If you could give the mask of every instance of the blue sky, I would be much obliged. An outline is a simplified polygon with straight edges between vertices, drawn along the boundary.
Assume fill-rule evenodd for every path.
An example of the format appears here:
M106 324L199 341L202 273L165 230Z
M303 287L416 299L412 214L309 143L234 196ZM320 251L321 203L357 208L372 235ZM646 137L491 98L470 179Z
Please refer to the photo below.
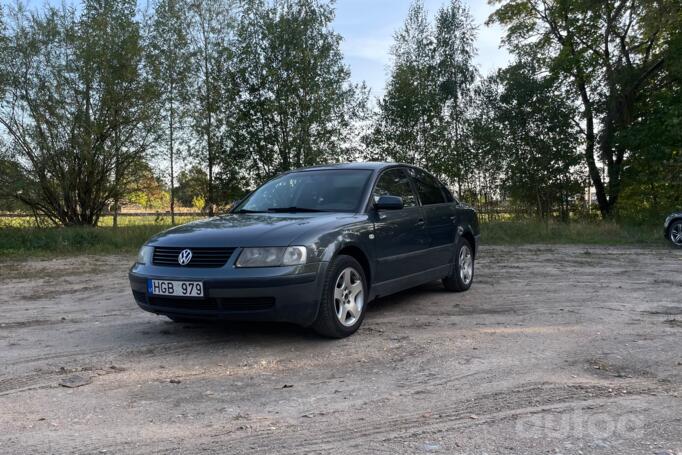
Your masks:
M355 81L366 81L374 96L382 96L391 62L389 52L393 39L394 32L401 27L407 14L411 0L337 0L336 5L337 14L334 26L335 30L343 36L344 40L342 45L345 58L352 71L352 76ZM498 27L485 27L484 22L493 10L485 0L464 0L479 27L477 45L478 51L477 64L484 75L497 68L506 65L509 59L507 52L499 47L503 31ZM433 16L442 5L446 4L449 0L423 0L427 10Z

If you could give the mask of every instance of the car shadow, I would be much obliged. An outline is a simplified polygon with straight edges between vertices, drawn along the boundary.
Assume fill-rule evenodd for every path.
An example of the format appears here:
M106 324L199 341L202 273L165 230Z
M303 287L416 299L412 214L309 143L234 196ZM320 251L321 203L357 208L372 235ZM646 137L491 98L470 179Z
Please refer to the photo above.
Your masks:
M402 311L402 306L415 303L413 299L429 295L446 294L452 294L445 289L439 281L434 281L416 287L401 291L401 292L376 299L371 302L368 308L368 315L372 313L385 313L395 311Z
M216 341L225 341L238 339L242 341L256 340L260 342L275 341L334 341L317 334L309 327L302 327L294 324L282 322L250 321L206 320L201 319L179 322L174 322L163 316L158 316L152 329L148 326L144 327L148 335L154 332L165 337L178 338L191 338ZM449 294L438 281L429 283L388 296L373 300L368 306L367 315L370 319L375 314L403 314L405 305L415 305L415 299L428 295L443 294Z

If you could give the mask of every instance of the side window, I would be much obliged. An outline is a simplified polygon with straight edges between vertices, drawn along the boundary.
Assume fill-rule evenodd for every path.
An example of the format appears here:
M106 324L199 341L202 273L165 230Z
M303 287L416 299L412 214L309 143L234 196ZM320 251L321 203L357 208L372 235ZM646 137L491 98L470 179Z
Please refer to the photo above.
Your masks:
M415 196L406 174L400 169L392 169L383 173L376 184L373 195L375 203L379 197L388 195L401 197L405 207L413 207L417 205Z
M410 173L414 179L420 199L421 199L422 205L427 205L438 204L446 202L446 197L441 184L434 178L430 175L418 169L411 168Z

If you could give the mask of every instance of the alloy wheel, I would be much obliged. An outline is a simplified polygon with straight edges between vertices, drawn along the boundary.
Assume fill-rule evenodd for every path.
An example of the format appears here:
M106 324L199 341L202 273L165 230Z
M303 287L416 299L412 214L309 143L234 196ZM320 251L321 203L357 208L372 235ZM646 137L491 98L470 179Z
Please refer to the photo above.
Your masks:
M336 315L340 323L347 327L352 326L360 317L362 313L364 305L364 291L361 276L353 267L347 267L338 276L335 284L334 295L334 306Z
M472 279L473 275L473 257L470 248L466 245L462 245L462 246L459 252L459 269L460 277L462 281L465 285L469 285Z
M675 245L682 246L682 223L676 223L671 227L670 232L670 239Z

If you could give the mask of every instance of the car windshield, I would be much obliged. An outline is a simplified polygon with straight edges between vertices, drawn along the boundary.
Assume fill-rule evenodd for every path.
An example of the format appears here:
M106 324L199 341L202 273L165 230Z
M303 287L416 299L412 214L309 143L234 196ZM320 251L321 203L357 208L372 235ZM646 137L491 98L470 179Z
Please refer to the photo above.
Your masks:
M252 193L236 208L235 212L247 213L276 212L353 212L357 210L360 204L363 192L371 174L370 170L335 169L331 170L301 171L286 174L269 181Z

